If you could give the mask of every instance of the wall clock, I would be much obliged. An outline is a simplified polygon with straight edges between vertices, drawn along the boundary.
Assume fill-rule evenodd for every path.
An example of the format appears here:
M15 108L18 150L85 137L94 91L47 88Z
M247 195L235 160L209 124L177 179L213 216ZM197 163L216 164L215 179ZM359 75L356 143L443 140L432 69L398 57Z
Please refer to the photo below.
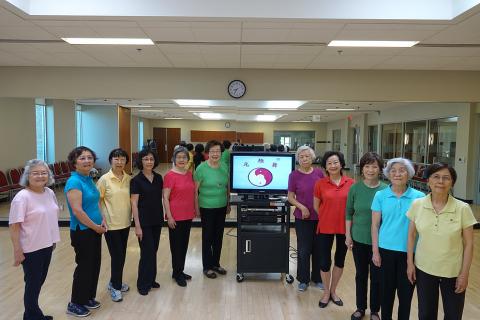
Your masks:
M246 86L244 82L240 80L233 80L229 83L228 88L228 94L233 98L238 99L244 96L246 92Z

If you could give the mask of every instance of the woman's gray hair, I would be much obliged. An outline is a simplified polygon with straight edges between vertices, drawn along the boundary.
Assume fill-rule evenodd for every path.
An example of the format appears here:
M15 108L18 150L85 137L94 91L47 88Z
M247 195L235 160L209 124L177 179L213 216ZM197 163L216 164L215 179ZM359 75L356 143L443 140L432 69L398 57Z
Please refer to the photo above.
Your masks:
M48 165L45 161L37 159L28 160L24 168L24 171L20 179L19 183L21 186L28 187L29 185L29 176L33 167L42 165L43 166L47 169L48 173L48 180L46 186L48 186L53 185L55 181L53 175L53 174Z
M305 146L301 146L297 149L295 157L296 157L296 162L297 160L298 162L300 153L301 153L305 151L309 151L309 152L311 156L313 162L315 160L316 156L314 151L310 146L304 145Z
M188 161L190 161L190 154L187 148L186 148L182 146L178 146L174 149L172 159L173 164L177 165L175 160L178 153L184 153L187 157Z
M393 165L396 163L399 163L404 166L407 170L408 174L408 178L411 179L415 174L415 170L410 160L404 158L398 157L400 158L395 158L388 160L387 164L383 170L383 174L387 177L388 177Z

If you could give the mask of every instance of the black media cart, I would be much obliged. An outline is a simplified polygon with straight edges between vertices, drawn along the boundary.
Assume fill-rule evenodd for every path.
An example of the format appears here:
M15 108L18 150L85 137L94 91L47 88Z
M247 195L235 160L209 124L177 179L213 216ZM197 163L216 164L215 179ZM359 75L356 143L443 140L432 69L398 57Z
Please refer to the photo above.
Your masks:
M289 230L290 220L290 207L285 197L274 199L257 199L253 200L245 199L236 202L237 208L237 274L236 278L238 282L242 282L245 278L244 273L278 273L285 274L285 279L288 284L293 283L294 279L289 273L289 254L290 234Z

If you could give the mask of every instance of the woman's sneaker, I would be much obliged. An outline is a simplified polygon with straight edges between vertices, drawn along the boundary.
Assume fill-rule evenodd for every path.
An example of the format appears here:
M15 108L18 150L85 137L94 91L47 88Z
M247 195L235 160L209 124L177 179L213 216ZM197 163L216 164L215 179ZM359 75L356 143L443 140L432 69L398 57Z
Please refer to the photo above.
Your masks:
M77 304L75 303L69 302L67 308L67 314L72 315L78 317L86 317L90 315L90 312L87 308L82 305Z
M91 300L88 300L87 304L83 305L88 309L96 309L100 307L101 305L102 304L94 299L89 299Z
M122 292L119 290L117 290L112 288L110 291L110 293L112 301L117 302L119 302L123 300Z
M123 293L129 291L129 289L130 289L128 285L124 283L122 283L120 291ZM107 286L107 288L109 291L113 289L112 283L110 281Z

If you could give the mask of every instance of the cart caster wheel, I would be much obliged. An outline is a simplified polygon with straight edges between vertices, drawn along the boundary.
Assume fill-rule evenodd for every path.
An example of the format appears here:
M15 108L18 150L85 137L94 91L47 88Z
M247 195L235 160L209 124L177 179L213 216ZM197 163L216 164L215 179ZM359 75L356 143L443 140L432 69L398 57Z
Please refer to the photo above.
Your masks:
M236 278L236 279L238 283L243 282L244 278L244 275L239 273L237 273Z
M285 280L286 278L286 282L289 284L292 284L294 281L294 277L292 275L288 274L287 273Z

